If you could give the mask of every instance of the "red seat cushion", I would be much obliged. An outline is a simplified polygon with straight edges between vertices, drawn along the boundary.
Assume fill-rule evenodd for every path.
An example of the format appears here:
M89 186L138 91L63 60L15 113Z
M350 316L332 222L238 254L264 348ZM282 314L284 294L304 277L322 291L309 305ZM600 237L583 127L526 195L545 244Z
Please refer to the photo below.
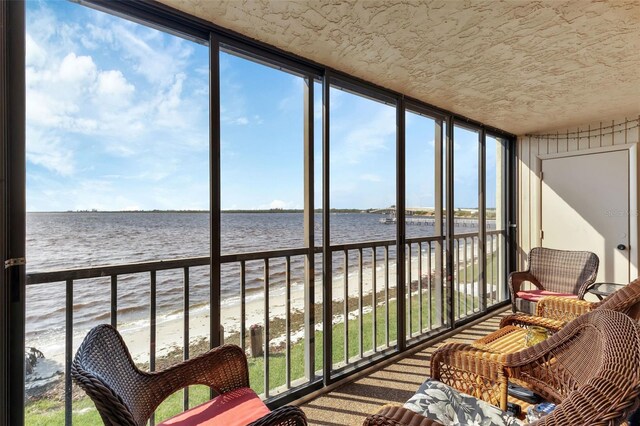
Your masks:
M517 297L533 302L537 302L544 297L551 296L556 296L569 298L576 299L579 297L575 294L561 293L553 292L545 290L530 290L528 291L520 291L516 293Z
M271 412L251 388L240 388L220 395L210 401L195 407L163 422L158 424L158 426L186 426L207 425L244 426L252 422L261 418Z

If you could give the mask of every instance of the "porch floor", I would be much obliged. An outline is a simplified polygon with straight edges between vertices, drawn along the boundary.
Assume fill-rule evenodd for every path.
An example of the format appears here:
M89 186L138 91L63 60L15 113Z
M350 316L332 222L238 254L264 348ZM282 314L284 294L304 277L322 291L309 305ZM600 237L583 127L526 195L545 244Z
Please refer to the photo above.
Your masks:
M366 417L388 403L397 403L402 404L413 395L423 381L430 373L430 362L432 353L442 344L450 342L469 343L494 331L498 328L500 319L510 312L509 308L504 308L488 319L462 327L456 334L446 339L429 344L397 361L383 366L379 369L364 376L354 381L343 385L329 392L301 405L311 425L343 426L350 425L361 425Z

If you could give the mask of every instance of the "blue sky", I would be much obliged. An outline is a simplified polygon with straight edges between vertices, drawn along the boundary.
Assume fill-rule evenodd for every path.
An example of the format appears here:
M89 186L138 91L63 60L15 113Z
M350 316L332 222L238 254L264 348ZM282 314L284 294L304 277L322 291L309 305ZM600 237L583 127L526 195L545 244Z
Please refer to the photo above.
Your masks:
M28 1L27 6L27 207L28 211L191 209L209 209L208 51L207 47L72 3ZM303 208L303 79L227 53L221 53L221 133L222 209ZM331 205L336 208L367 208L395 205L395 108L333 88L331 92ZM433 207L433 121L414 114L407 114L407 205ZM456 130L456 207L477 206L477 135ZM320 207L321 151L321 86L315 83L316 163L316 205Z

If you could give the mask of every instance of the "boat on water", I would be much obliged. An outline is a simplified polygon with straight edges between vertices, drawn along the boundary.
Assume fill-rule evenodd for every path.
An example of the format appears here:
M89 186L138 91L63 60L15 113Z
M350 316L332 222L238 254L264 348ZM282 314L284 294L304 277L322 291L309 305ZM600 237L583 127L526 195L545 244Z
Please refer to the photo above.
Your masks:
M397 220L396 217L395 212L392 213L388 213L384 215L385 216L380 219L379 218L379 222L385 224L395 224Z

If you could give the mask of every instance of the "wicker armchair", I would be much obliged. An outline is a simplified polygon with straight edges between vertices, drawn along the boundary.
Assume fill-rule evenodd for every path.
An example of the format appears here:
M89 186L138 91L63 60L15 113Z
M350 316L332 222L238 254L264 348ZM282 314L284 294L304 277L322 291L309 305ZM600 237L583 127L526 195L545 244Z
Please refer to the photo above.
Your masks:
M599 426L619 424L638 406L640 393L640 325L622 313L606 310L598 310L582 316L542 343L516 353L506 355L482 351L466 344L445 344L433 354L431 371L433 378L466 393L506 409L507 379L521 383L558 405L553 412L533 424L537 426L551 426L580 425ZM391 425L430 426L439 424L407 409L395 406L385 406L378 413L367 418L363 425Z
M608 296L603 300L598 302L590 302L583 300L570 299L561 297L545 297L538 302L535 316L520 314L515 314L504 317L501 321L500 327L511 325L524 327L535 326L541 326L553 332L560 330L567 322L593 310L606 309L621 312L640 322L640 277L619 290Z
M512 308L513 312L519 311L534 315L536 309L536 301L545 296L572 296L582 300L586 292L595 281L599 264L599 258L592 252L566 251L537 247L530 250L528 262L529 270L511 273L509 277L509 285L511 293ZM531 283L538 289L534 290L521 290L522 283L527 281Z
M140 370L136 367L122 338L116 329L107 324L97 326L90 331L77 351L71 370L72 377L93 401L105 424L110 425L144 426L160 403L173 393L189 385L207 385L222 397L227 397L224 403L232 406L231 400L238 394L247 395L252 392L249 388L248 366L245 354L242 349L234 345L227 345L216 348L204 354L158 372L148 373ZM305 414L297 407L284 406L271 412L249 424L256 426L277 425L284 426L301 426L307 424ZM268 412L267 408L262 405L261 410Z

